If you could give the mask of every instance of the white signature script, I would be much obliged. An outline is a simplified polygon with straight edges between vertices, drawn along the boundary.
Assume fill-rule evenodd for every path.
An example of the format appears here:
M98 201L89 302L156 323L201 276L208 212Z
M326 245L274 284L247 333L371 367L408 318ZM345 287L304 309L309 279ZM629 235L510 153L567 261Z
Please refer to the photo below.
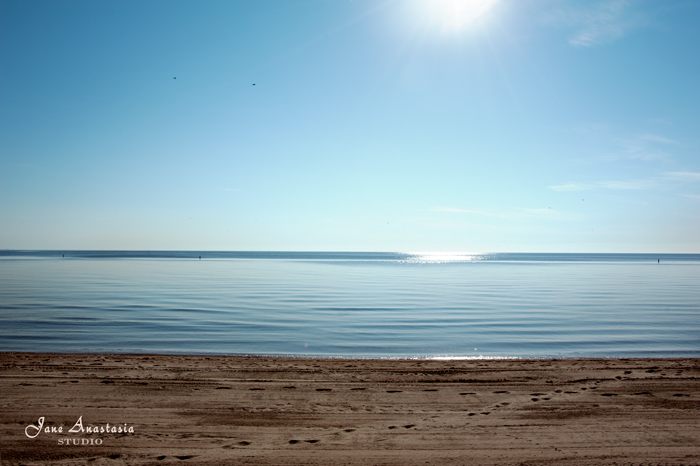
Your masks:
M70 433L80 433L93 434L95 433L134 434L134 427L126 424L107 424L99 426L83 426L82 415L76 422L67 432ZM47 433L62 434L64 426L44 426L45 422L45 417L43 416L38 419L37 425L28 425L25 429L25 435L30 438L35 438L42 432Z

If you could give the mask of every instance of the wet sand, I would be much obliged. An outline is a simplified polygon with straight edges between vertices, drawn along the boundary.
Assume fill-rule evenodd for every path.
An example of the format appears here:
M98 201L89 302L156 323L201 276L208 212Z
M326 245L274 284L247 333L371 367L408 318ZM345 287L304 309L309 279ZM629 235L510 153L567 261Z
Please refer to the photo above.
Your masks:
M668 465L700 465L700 359L469 360L465 361L318 359L136 355L0 353L1 435L0 453L3 464L160 465L164 464L327 465L521 465ZM107 428L121 428L126 431L87 433L87 427ZM35 427L43 416L44 422L40 434Z

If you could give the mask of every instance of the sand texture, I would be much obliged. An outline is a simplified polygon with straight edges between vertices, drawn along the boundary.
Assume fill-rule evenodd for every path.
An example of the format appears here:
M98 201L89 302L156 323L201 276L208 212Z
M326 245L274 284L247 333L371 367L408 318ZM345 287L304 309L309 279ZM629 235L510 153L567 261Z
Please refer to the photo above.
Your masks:
M162 465L166 464L457 465L682 465L700 465L700 359L641 359L483 360L457 361L402 360L304 359L290 358L0 353L2 464ZM87 427L106 428L121 427L127 431L87 433ZM35 427L43 416L44 424L40 434Z

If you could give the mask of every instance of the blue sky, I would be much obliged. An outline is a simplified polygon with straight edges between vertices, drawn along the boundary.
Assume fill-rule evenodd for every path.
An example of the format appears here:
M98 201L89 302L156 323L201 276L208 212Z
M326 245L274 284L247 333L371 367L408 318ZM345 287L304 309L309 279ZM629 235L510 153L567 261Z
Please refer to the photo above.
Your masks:
M700 252L700 2L693 0L645 1L455 0L81 1L0 0L0 249L129 249L589 252Z

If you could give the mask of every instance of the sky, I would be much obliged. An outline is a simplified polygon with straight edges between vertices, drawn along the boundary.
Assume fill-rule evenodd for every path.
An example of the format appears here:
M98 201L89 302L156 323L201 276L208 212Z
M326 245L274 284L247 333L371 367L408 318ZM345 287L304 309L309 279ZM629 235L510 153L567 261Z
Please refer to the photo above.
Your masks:
M700 253L700 2L693 0L142 0L0 0L0 249L230 250Z

